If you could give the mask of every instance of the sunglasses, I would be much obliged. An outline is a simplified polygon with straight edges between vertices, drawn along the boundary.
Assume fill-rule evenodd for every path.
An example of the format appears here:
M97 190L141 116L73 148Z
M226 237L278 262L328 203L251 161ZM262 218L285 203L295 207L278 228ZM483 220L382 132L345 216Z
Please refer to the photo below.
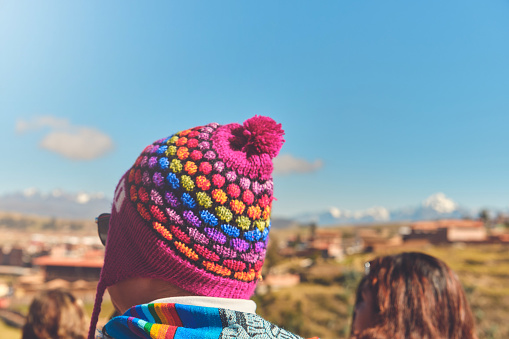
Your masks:
M98 232L101 243L105 246L106 246L107 236L109 227L109 223L111 215L110 213L103 213L96 217L95 221L98 227Z

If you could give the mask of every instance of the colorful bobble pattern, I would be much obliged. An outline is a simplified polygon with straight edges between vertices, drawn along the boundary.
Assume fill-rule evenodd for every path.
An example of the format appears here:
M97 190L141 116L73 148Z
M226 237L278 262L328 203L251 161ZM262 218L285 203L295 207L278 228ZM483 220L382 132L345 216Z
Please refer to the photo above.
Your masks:
M236 238L232 239L231 240L231 244L234 249L240 252L244 252L248 250L250 247L249 243L243 240Z
M161 187L163 185L164 181L163 177L162 177L161 173L157 172L155 173L154 174L152 180L157 187Z
M158 151L157 149L157 154L161 154L165 153L168 147L169 146L164 145L164 146L159 147Z
M213 246L215 252L219 254L221 257L226 258L236 258L238 253L234 249L220 245L217 244Z
M209 238L210 238L217 243L222 244L224 244L225 243L227 239L225 235L220 231L217 229L208 227L204 229Z
M210 271L214 272L223 276L230 276L232 271L227 268L217 264L210 262L204 261L203 264L206 269Z
M245 216L240 216L238 217L237 217L236 221L240 228L241 228L246 231L250 229L249 228L251 225L251 221Z
M261 232L263 232L266 226L266 222L263 220L256 220L254 223L255 227Z
M175 245L179 251L183 253L185 255L192 260L197 261L199 258L199 256L191 249L182 243L177 241L176 243L175 241Z
M217 226L218 222L218 220L216 216L206 210L202 210L200 213L201 219L206 223L212 226Z
M167 177L167 179L173 189L175 189L179 188L179 180L174 173L169 173Z
M182 186L188 191L192 191L194 189L195 185L193 181L190 177L186 175L182 175L181 178L182 182Z
M152 190L150 196L151 196L151 200L157 205L163 205L163 200L161 196L156 190Z
M189 193L184 193L181 198L182 202L185 207L190 208L190 209L195 207L196 205L196 203Z
M211 185L210 186L210 181L204 176L198 176L196 179L196 183L199 188L204 191L208 190L209 189Z
M194 240L202 244L207 245L209 242L209 238L207 238L204 234L200 233L197 229L193 228L188 228L189 234Z
M177 152L177 156L180 160L184 160L188 158L189 154L188 149L185 147L180 147L182 148L178 148Z
M137 204L137 209L139 213L145 220L149 221L151 220L151 216L150 215L144 206L140 203Z
M225 178L219 174L214 174L212 177L212 181L215 186L219 188L220 188L224 185L225 181Z
M144 187L140 187L140 189L138 191L138 196L142 202L147 203L149 199L149 197Z
M246 232L244 234L244 238L247 240L252 242L260 240L262 237L262 233L257 229L252 231Z
M163 168L163 170L168 168L169 164L169 162L167 158L162 158L159 160L159 164L161 168L162 170Z
M273 184L271 180L261 182L239 174L222 161L214 149L211 134L220 125L210 124L206 126L183 131L149 145L136 160L135 164L128 174L130 200L134 203L140 216L149 222L156 233L178 253L199 268L218 275L245 282L250 282L260 277L270 224Z
M237 228L233 226L226 224L222 224L221 227L224 233L225 233L230 236L234 237L238 237L240 234L240 230Z
M142 179L142 183L146 186L150 185L151 182L148 171L144 171L146 172L143 172Z
M187 146L190 148L194 148L198 146L198 140L196 139L189 139L187 143Z
M175 173L177 173L181 172L182 168L182 164L180 160L176 159L173 159L171 162L170 166L169 166L171 170Z
M191 152L190 156L192 160L196 161L200 160L203 156L203 155L200 151L196 150L195 150Z
M219 261L220 259L218 255L204 247L200 245L196 244L195 243L194 247L197 253L198 253L202 256L208 260L213 261Z
M181 241L187 244L190 244L191 240L189 236L188 236L181 230L177 227L172 225L170 227L172 234L173 234Z
M208 175L212 170L212 166L207 162L201 162L199 166L199 171L206 175Z
M178 225L182 225L183 223L181 216L174 210L167 208L166 211L168 216L170 220Z
M175 144L178 146L183 146L187 144L187 139L186 137L182 137L178 139Z
M198 192L197 194L197 198L198 202L202 207L206 208L210 208L212 205L212 201L210 197L204 192Z
M228 195L229 195L233 198L235 198L239 197L240 193L240 189L238 185L234 184L230 184L227 189Z
M219 189L216 189L212 191L212 196L215 200L217 202L221 204L223 204L227 201L227 197L225 192Z
M167 219L163 212L155 205L152 205L150 209L151 213L158 221L162 223L166 223L167 221Z
M174 146L169 146L167 150L165 155L168 156L174 156L176 154L177 150L178 149Z
M168 240L172 240L173 238L172 234L158 222L153 222L153 226L164 238Z
M247 190L243 192L242 199L246 204L251 205L254 201L254 195L251 191Z
M188 210L183 212L183 216L184 218L187 222L195 227L200 227L202 222L200 220L192 211Z
M135 202L137 199L137 193L136 186L132 185L130 189L130 193L131 201Z
M152 169L153 168L154 168L157 163L158 163L157 158L158 157L150 157L150 158L148 162L148 167ZM164 159L168 160L166 158L162 158L160 159Z
M230 269L234 271L242 271L246 268L246 264L244 262L236 260L225 260L224 263L225 266Z
M245 207L244 203L238 200L233 200L230 202L230 206L233 211L237 214L242 214L244 211Z
M169 205L174 208L179 206L181 204L172 192L166 192L165 197L166 200Z
M261 216L262 212L259 206L257 205L255 206L250 206L248 209L247 213L249 218L254 220L255 219L259 219Z
M216 213L218 217L222 220L226 222L230 222L233 217L233 216L230 210L223 206L219 206L217 207L216 208Z
M254 280L256 276L256 272L253 270L248 271L250 272L237 272L233 275L236 279L248 282L248 281L252 281Z

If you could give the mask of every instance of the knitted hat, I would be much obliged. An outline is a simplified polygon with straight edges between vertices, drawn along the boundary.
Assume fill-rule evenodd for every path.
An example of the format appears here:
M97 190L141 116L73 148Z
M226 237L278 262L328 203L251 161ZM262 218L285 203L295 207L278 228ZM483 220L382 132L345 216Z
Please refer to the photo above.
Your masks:
M140 277L164 280L194 294L207 296L246 299L251 296L261 275L270 226L270 217L273 195L272 160L279 152L284 142L282 126L269 117L256 116L245 121L242 125L234 123L225 125L214 123L182 131L163 139L158 140L145 148L132 167L124 174L116 188L109 227L104 264L101 274L91 321L89 338L93 338L104 292L107 287L129 278Z

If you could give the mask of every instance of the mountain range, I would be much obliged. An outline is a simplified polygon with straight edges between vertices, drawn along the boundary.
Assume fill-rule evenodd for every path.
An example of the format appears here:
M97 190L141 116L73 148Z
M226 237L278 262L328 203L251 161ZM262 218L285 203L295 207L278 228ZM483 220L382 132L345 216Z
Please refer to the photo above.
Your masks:
M33 188L29 188L22 192L11 193L0 195L0 211L45 216L68 219L88 219L92 220L100 214L111 210L111 200L101 193L84 193L86 192L71 193L60 190L54 190L49 193L45 193Z
M431 220L449 218L476 218L480 211L460 206L441 192L432 195L419 204L409 207L390 210L383 207L373 207L365 210L353 211L332 207L322 212L301 214L291 219L281 219L273 216L273 225L279 228L295 223L307 224L312 223L322 226L348 224L382 223L402 221ZM101 193L87 193L83 192L71 193L60 190L55 190L49 193L44 193L36 189L31 188L24 191L0 195L0 211L46 216L69 219L87 219L91 220L101 213L111 211L111 200ZM498 213L509 213L509 207L505 210L490 210L491 215L494 216Z
M384 207L373 207L365 210L351 211L332 207L325 211L317 213L307 213L297 217L296 221L300 223L315 223L322 226L330 225L353 224L383 223L405 221L469 218L475 218L479 216L480 210L478 210L461 206L449 198L443 193L435 193L427 198L419 204L412 206L390 210ZM490 215L494 216L499 213L509 214L509 208L501 210L499 209L493 209L489 210Z

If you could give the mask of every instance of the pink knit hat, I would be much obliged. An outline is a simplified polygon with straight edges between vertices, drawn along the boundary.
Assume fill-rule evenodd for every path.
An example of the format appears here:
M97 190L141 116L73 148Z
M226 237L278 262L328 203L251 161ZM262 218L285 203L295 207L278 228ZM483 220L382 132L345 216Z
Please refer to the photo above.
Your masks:
M255 116L240 124L221 125L214 123L182 131L147 146L130 169L124 174L116 188L109 227L104 264L98 285L95 303L90 326L89 338L93 338L104 292L107 287L129 278L142 277L164 280L194 294L215 297L247 299L251 296L261 275L270 225L270 217L273 195L272 160L279 152L284 142L282 126L269 117Z

